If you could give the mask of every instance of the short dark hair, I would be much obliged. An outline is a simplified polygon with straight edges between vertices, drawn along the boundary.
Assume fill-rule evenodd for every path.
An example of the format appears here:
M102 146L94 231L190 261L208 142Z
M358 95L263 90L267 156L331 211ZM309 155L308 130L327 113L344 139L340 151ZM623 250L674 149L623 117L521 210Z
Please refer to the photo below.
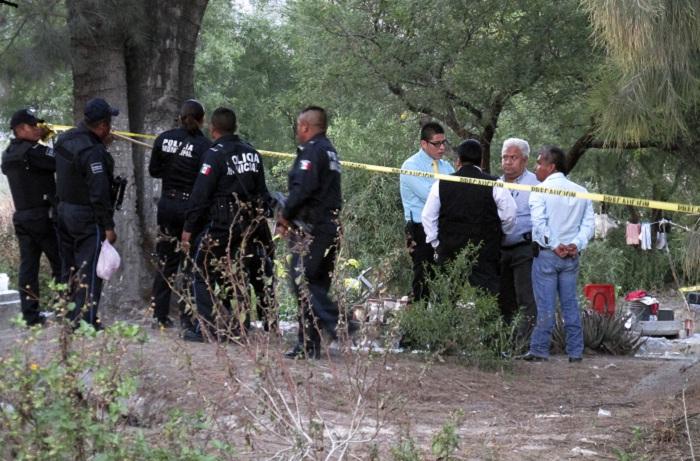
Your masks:
M539 155L541 155L546 162L555 165L556 171L566 174L566 156L563 150L556 146L548 145L544 145L539 151Z
M482 147L480 143L476 140L472 139L467 139L459 144L455 149L455 152L461 163L480 164L482 159Z
M435 122L428 122L421 127L420 138L423 141L429 141L434 135L439 134L444 134L445 132L443 128L439 123Z
M325 133L327 129L328 125L328 116L325 109L319 106L311 105L301 110L298 116L301 116L311 112L314 115L309 115L309 123L318 127Z
M184 102L180 111L179 119L181 127L190 133L193 134L200 129L200 125L204 118L205 113L204 108L200 102L193 99L189 99Z
M218 107L213 113L211 119L211 124L218 132L233 134L237 129L237 121L235 112L232 109L224 107Z

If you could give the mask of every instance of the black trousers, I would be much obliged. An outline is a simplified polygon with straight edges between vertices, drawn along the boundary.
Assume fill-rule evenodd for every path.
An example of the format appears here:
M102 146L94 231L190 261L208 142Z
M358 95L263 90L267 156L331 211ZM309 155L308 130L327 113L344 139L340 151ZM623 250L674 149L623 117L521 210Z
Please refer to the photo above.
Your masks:
M413 300L416 301L427 298L429 294L429 289L427 281L434 273L434 250L432 246L426 242L426 236L423 227L421 223L407 222L405 230L407 245L412 260L413 270L412 290Z
M98 307L102 289L102 281L96 274L96 267L102 241L105 237L104 229L96 223L92 207L85 205L79 205L63 202L58 204L58 229L60 253L63 265L62 272L62 280L69 283L71 300L76 306L66 314L69 319L77 323L81 318L96 327L99 325L98 314Z
M42 207L25 210L19 210L14 213L13 218L14 229L18 240L20 253L20 264L18 278L22 313L25 321L29 326L41 322L39 302L39 275L41 253L45 254L49 262L54 280L59 281L61 277L61 264L55 222L49 217L49 208Z
M154 279L152 293L152 302L154 310L154 317L163 323L169 316L171 296L171 285L174 281L173 277L184 262L183 254L176 249L183 230L188 201L164 196L159 199L157 214L157 223L159 227L159 237L156 246L156 253L158 269ZM180 303L180 316L181 322L188 322L188 317L184 309L184 304ZM184 285L186 287L191 287L189 270L184 275L188 279Z
M516 329L516 338L520 341L527 343L536 321L537 309L534 297L531 278L533 255L531 244L526 242L514 247L501 249L501 289L499 297L499 306L503 317L506 322L510 323L518 312L520 313L520 321Z
M276 330L278 322L278 315L275 303L274 282L274 245L271 233L266 220L259 223L246 246L246 252L244 265L247 271L248 279L254 290L257 302L257 318L263 321L265 331Z
M498 295L500 291L500 248L501 234L496 234L491 238L487 237L483 238L475 238L466 242L461 247L452 249L445 249L441 243L438 249L438 264L443 265L453 258L470 243L474 245L480 245L477 256L468 279L470 286L478 287L494 295Z
M298 299L299 309L298 315L299 327L298 339L300 344L315 347L319 346L321 341L321 329L325 329L332 337L336 337L336 329L339 317L339 310L336 303L331 300L329 294L337 251L339 233L335 224L328 223L316 226L312 235L297 230L290 236L290 245L292 256L290 264L289 273L292 289Z
M269 260L267 270L261 256L270 250L258 239L254 238L258 233L254 231L235 231L231 234L226 230L206 228L197 238L194 258L196 270L193 279L193 289L198 313L202 321L197 325L200 331L208 327L212 333L230 333L239 334L242 328L249 328L250 321L251 298L247 290L249 284L253 286L260 304L257 305L259 315L268 329L277 325L273 294L268 293L272 288L265 274L272 276L272 261ZM270 235L269 244L273 241ZM245 242L242 235L246 236Z

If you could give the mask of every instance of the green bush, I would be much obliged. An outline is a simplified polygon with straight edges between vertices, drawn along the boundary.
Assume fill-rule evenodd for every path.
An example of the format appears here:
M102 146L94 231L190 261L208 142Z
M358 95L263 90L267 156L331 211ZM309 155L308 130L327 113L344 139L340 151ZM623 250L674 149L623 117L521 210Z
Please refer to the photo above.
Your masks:
M667 255L665 251L655 249L646 251L627 245L625 241L624 229L620 228L612 230L605 240L591 242L582 255L581 260L579 282L580 287L592 283L607 283L615 285L624 293L634 290L641 289L649 291L661 289L673 282L671 269ZM676 232L670 235L671 256L677 271L681 274L684 246L684 236Z
M190 417L180 412L171 414L158 438L150 442L143 431L129 426L128 402L135 396L138 382L135 376L127 371L123 360L128 345L145 341L145 333L137 326L118 322L99 333L84 322L75 333L70 334L70 326L64 326L59 339L59 347L45 351L38 357L32 356L32 351L46 331L38 328L32 329L26 338L0 359L0 458L19 460L93 460L97 461L146 460L171 460L206 461L231 457L233 448L226 444L200 437L206 429L206 421L200 416ZM19 316L15 322L23 324Z
M398 317L401 330L404 335L404 342L412 347L429 351L436 354L454 354L473 364L489 366L501 357L502 353L512 351L512 331L503 324L496 298L470 285L467 280L473 264L474 248L468 247L450 263L439 269L437 274L429 280L430 294L428 302L415 303Z

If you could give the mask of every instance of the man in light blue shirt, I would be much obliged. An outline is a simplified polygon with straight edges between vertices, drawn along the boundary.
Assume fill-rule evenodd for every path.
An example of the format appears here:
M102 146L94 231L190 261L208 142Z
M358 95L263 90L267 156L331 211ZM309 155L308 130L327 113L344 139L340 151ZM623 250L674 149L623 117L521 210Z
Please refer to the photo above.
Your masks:
M504 235L501 244L499 305L504 321L510 325L516 314L520 314L519 322L515 330L518 349L525 348L529 343L530 335L535 324L537 309L532 288L531 276L533 256L531 232L532 228L529 204L529 191L509 190L516 203L517 209L517 219L514 229ZM538 186L539 182L533 173L527 170L530 147L527 141L517 138L509 138L504 141L501 152L501 163L503 174L500 179L505 182Z
M548 360L552 332L555 322L556 297L558 292L566 336L566 350L570 362L581 362L584 346L580 313L577 298L577 280L579 265L579 254L587 245L594 233L594 215L591 201L577 198L533 192L529 199L533 229L532 238L538 246L532 268L533 289L537 305L537 322L530 341L530 351L521 358L530 361ZM587 192L584 188L567 179L565 175L565 153L557 147L545 146L539 152L536 170L537 179L542 180L541 187L580 192Z
M427 297L426 277L434 261L433 257L434 251L431 245L427 243L425 233L421 223L421 215L431 187L436 179L432 177L424 177L408 175L400 175L400 190L406 225L405 229L407 242L413 265L413 273L412 292L414 302ZM421 149L405 161L401 168L407 170L412 170L435 174L451 174L455 171L451 164L442 159L447 147L447 142L443 128L439 123L431 122L424 125L421 129Z

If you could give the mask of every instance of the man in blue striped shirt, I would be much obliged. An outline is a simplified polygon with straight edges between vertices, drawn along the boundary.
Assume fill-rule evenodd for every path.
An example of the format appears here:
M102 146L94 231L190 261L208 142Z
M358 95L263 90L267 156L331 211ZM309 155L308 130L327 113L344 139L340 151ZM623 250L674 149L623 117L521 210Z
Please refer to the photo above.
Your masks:
M566 337L566 350L570 362L581 362L584 347L583 334L577 296L577 279L579 267L579 253L586 247L594 232L594 215L591 200L534 192L530 194L529 204L531 212L533 242L538 245L532 268L533 289L537 306L537 322L530 341L530 351L521 358L530 361L543 361L548 359L555 320L556 299L558 292ZM567 179L565 175L565 154L560 148L545 145L540 151L537 159L536 176L541 182L541 187L586 193L586 189Z
M434 251L431 245L426 242L426 236L421 221L421 215L431 187L436 179L432 177L423 177L408 175L400 175L400 190L406 225L405 229L407 242L413 265L413 273L412 292L414 302L427 297L428 291L426 285L426 268L430 268L434 262L433 257ZM451 164L442 159L446 151L448 142L445 136L444 129L439 123L429 122L422 127L421 131L420 150L404 162L401 168L407 170L413 170L436 174L452 174L455 170Z
M531 234L532 230L529 203L529 191L509 190L516 203L517 209L517 218L515 226L512 231L504 235L501 244L501 258L500 263L501 275L499 299L499 306L504 320L510 324L517 313L520 313L519 323L516 328L516 338L518 348L527 346L535 322L537 310L532 288L531 276L533 255ZM507 138L502 145L501 162L503 174L500 179L506 182L528 185L540 184L535 175L527 169L530 147L527 141L517 138Z

